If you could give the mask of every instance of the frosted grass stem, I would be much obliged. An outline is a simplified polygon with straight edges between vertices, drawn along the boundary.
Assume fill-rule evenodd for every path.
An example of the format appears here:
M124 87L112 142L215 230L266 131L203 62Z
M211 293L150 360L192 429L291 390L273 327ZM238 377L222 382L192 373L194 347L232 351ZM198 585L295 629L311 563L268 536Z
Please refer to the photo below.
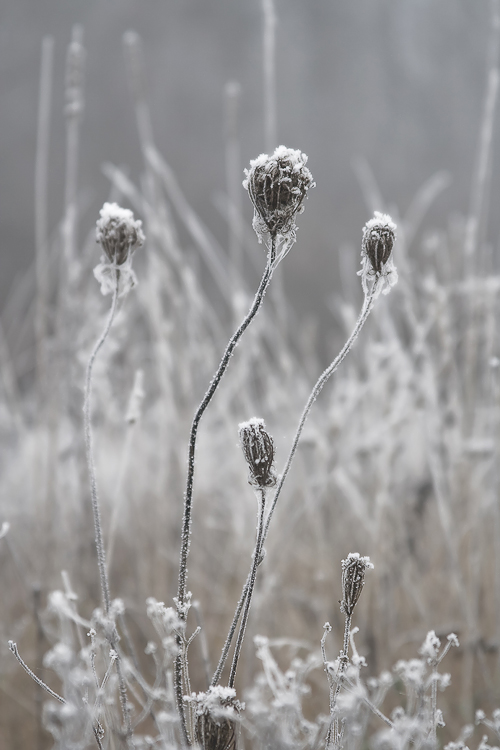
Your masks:
M187 618L186 606L187 564L189 551L191 527L193 483L194 482L195 454L198 429L202 416L211 401L228 366L231 357L239 341L259 310L274 270L276 255L276 234L272 234L266 267L252 305L246 316L229 341L218 368L203 399L196 412L192 423L189 441L188 466L182 526L178 589L176 604L178 617L184 623ZM182 666L183 656L182 652L176 657L174 673L176 702L185 739L188 741L182 689Z
M236 672L248 620L252 596L255 584L257 571L262 551L262 547L266 496L266 488L260 488L260 497L257 527L257 536L248 586L245 599L245 604L230 671L228 687L233 688L235 680Z

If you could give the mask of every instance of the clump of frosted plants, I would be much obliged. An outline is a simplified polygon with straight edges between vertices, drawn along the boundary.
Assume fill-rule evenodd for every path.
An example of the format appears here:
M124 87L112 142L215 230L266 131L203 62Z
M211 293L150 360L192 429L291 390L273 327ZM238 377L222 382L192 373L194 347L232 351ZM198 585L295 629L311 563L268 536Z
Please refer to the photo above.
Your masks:
M120 207L117 203L105 203L100 211L100 218L96 224L96 240L101 246L104 252L100 263L94 270L94 275L101 285L101 291L104 295L114 293L117 280L120 286L119 296L123 296L137 284L137 278L131 266L133 251L144 244L145 238L142 228L142 222L135 219L131 210Z
M242 184L247 189L254 207L253 227L260 243L268 233L272 239L279 237L285 242L280 258L289 250L296 238L295 217L304 210L304 201L310 188L315 186L310 170L306 167L307 156L298 150L289 149L281 144L272 155L262 154L250 163L250 168L245 171L246 178Z

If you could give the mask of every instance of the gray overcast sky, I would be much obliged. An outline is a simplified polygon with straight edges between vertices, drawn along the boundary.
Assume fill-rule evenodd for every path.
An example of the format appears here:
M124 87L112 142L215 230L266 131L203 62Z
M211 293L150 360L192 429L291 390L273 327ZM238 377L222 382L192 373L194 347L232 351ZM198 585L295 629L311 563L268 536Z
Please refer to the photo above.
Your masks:
M300 220L299 242L286 264L286 283L303 311L319 312L338 276L337 248L348 240L359 244L362 226L368 216L352 167L353 158L361 155L369 161L386 199L405 210L421 183L439 168L451 171L453 186L438 201L432 219L441 224L451 209L466 211L484 93L490 4L483 0L276 0L278 141L306 152L317 185ZM242 88L240 127L242 168L264 148L262 79L261 0L0 0L0 152L1 299L5 299L17 274L29 267L34 255L33 207L38 73L42 38L51 33L55 42L54 100L50 152L50 226L54 230L61 216L64 190L64 61L73 23L82 23L87 51L85 112L83 122L79 186L85 207L81 222L81 238L91 228L100 204L108 197L108 184L99 167L105 160L128 166L132 178L138 181L141 162L122 54L122 33L135 28L144 40L149 94L157 143L177 174L186 195L222 243L226 241L226 230L213 204L213 195L224 188L223 88L228 80L238 80ZM496 243L499 227L493 210L490 225L491 239ZM499 201L499 180L493 179L492 202ZM495 147L494 171L498 164L498 151ZM244 198L249 222L251 210Z

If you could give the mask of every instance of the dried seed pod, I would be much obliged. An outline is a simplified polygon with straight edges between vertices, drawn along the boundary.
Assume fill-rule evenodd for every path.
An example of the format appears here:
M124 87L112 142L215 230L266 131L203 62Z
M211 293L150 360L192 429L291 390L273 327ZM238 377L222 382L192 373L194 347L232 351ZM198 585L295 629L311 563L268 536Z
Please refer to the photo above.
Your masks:
M100 211L101 218L96 222L96 239L101 245L109 261L119 266L124 264L134 250L143 244L145 239L142 229L142 221L134 219L132 211L122 208L115 203L105 203Z
M236 750L238 741L239 715L242 709L242 705L237 699L233 688L211 687L207 693L201 693L196 696L196 723L195 730L197 743L202 750Z
M364 585L365 571L373 566L368 557L362 557L357 553L349 553L348 557L342 561L342 581L343 597L340 608L343 613L350 617L359 598Z
M381 292L388 293L391 287L395 285L398 279L397 272L393 262L392 253L396 237L396 225L389 215L375 212L374 218L367 222L363 230L361 254L362 258L362 269L358 272L362 277L363 290L367 293L369 280L374 282L380 278L384 281L379 285L377 295Z
M274 441L267 431L263 419L254 418L239 425L239 434L240 442L244 455L249 467L249 483L253 486L260 488L272 487L276 485L277 477L274 465Z
M307 156L299 151L279 146L271 157L264 153L250 163L250 168L245 171L246 178L242 184L248 191L254 207L254 215L253 226L261 243L264 234L268 233L275 237L279 235L294 242L295 236L295 216L304 209L303 202L309 189L315 185L310 171L306 166Z

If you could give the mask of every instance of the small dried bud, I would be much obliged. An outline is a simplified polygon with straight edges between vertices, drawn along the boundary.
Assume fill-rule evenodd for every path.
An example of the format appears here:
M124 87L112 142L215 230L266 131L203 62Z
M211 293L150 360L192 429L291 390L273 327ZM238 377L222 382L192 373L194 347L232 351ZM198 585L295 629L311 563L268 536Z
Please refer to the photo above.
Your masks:
M277 478L274 466L274 455L275 451L273 439L266 430L264 420L254 418L239 425L239 433L240 443L246 460L249 466L249 483L253 486L260 488L271 487L275 486Z
M358 273L362 278L363 289L366 295L368 291L368 280L375 282L382 277L382 283L378 286L377 297L381 290L386 295L395 284L398 280L397 271L392 260L392 252L396 236L396 226L389 215L375 212L374 218L367 222L363 230L362 247L361 251L362 259L362 269Z
M231 688L225 688L218 686L214 688L212 686L207 693L201 693L196 696L196 741L201 750L236 750L238 737L239 715L243 707L236 697L235 691Z
M142 221L134 219L132 211L122 208L115 203L105 203L100 211L101 218L96 222L96 239L101 245L109 261L118 266L123 265L135 249L144 243L145 239L142 229Z
M307 156L299 151L279 146L271 157L264 153L250 163L250 169L245 170L246 178L242 184L248 191L254 207L253 227L261 243L263 235L267 233L275 237L279 235L287 239L291 247L295 238L295 216L303 210L303 202L309 189L315 185L310 171L306 166Z
M374 568L368 557L362 557L357 553L349 553L348 557L342 561L342 579L343 599L341 603L341 611L348 616L351 616L361 593L364 583L365 572L367 568Z

